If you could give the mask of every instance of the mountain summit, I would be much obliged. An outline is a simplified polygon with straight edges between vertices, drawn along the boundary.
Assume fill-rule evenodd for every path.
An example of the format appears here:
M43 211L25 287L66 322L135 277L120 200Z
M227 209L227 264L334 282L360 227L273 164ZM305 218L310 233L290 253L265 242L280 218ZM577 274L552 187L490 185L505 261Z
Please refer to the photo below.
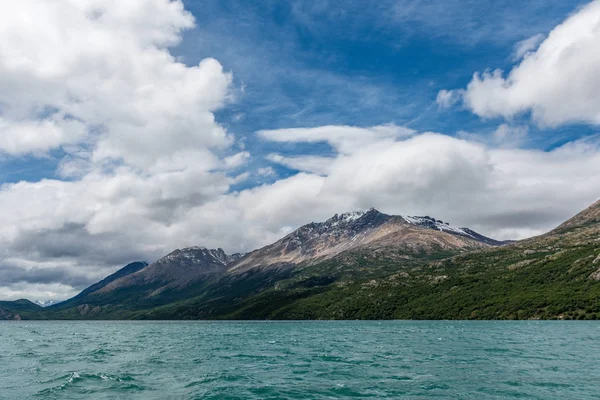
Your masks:
M458 228L430 217L415 217L387 215L373 208L367 211L357 211L336 215L323 222L304 225L278 241L272 244L250 253L231 266L230 271L236 273L244 272L254 268L286 268L300 263L328 259L347 251L365 249L385 249L410 253L429 253L441 250L461 250L485 248L491 246L501 245L503 243L486 237L466 228Z
M126 303L128 306L141 307L164 304L188 296L190 287L201 284L225 273L227 269L227 265L238 259L241 255L228 255L221 249L208 249L204 247L196 246L175 250L151 264L140 262L130 264L104 280L86 289L74 298L50 307L50 309L64 309L70 307L77 306L80 315L84 316L103 313L103 307Z

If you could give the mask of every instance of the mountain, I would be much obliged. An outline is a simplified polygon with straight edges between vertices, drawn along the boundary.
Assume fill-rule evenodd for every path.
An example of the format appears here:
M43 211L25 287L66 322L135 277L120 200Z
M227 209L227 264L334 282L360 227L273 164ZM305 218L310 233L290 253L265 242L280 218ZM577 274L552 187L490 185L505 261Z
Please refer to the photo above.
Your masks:
M175 250L164 257L134 273L119 278L99 289L98 292L105 293L122 289L133 286L158 285L159 287L153 290L150 295L154 296L165 290L183 287L212 275L224 273L228 264L235 260L237 256L229 256L221 249L209 249L202 247L190 247Z
M209 249L202 247L191 247L176 250L151 264L143 262L137 262L129 264L120 270L101 281L89 287L73 298L53 306L49 307L59 318L95 317L120 318L124 313L129 315L130 311L149 308L179 300L195 294L196 286L225 273L227 265L243 256L239 254L228 255L221 249Z
M391 216L372 209L336 215L325 221L304 225L275 243L247 254L228 255L221 249L208 249L201 247L178 249L149 265L141 262L132 263L101 281L89 287L73 298L50 307L56 318L127 318L216 317L245 299L269 289L278 284L287 285L294 281L307 280L330 284L350 274L364 278L394 270L398 267L392 262L382 264L381 260L395 261L401 260L406 264L421 263L476 249L487 248L501 243L485 237L465 228L458 228L429 217L413 217ZM368 258L372 268L354 265L357 257ZM334 263L335 271L330 268L325 262ZM373 256L380 261L374 263Z
M272 310L283 307L301 297L308 297L320 291L326 290L351 280L366 280L413 266L474 250L486 249L502 243L485 237L465 228L458 228L429 217L409 217L388 215L371 208L371 210L336 215L324 222L312 223L303 226L274 243L247 254L237 261L230 264L226 273L209 282L197 292L197 296L175 304L167 304L149 311L143 318L228 318L243 319L270 318Z
M384 251L401 251L415 255L425 253L429 254L441 251L459 251L485 248L503 243L486 237L466 228L458 228L429 217L416 217L394 216L384 214L375 209L371 209L365 212L355 212L336 215L324 222L305 225L272 244L248 254L230 267L231 273L242 273L255 268L264 269L271 268L282 269L308 262L324 261L347 251L356 251L366 249Z

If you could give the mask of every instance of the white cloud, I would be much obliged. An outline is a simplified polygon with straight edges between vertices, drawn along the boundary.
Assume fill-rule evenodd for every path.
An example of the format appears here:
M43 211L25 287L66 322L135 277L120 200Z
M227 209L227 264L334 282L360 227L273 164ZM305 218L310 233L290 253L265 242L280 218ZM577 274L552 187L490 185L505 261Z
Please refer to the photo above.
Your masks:
M15 299L14 300L27 298L28 299L43 299L60 301L78 294L78 291L74 290L71 286L58 283L46 284L41 284L37 283L31 284L20 282L3 287L0 287L0 298L3 299Z
M464 104L479 116L487 118L498 117L509 119L530 111L533 119L539 124L553 126L568 123L587 123L596 125L600 124L600 54L600 0L595 0L584 7L553 29L535 51L527 53L524 59L505 76L502 71L498 70L475 74L464 93Z
M529 129L528 126L520 125L500 124L492 133L475 133L462 130L457 132L457 137L465 140L479 143L496 148L517 148L523 145L527 141Z
M440 109L446 109L451 107L455 104L460 101L461 95L459 91L451 91L443 89L439 91L436 98L436 102Z
M60 0L54 1L24 0L16 2L0 2L0 154L13 157L25 155L43 156L51 150L61 149L65 155L58 168L58 175L74 181L45 180L0 186L0 214L5 221L0 229L0 266L5 273L9 267L21 271L33 262L39 269L31 276L50 276L48 271L63 271L52 275L64 282L65 277L84 276L68 285L81 285L113 270L125 260L156 257L183 238L173 233L176 225L189 210L227 193L229 186L248 178L247 172L231 177L227 174L248 160L249 152L230 155L233 138L215 120L213 112L228 102L231 77L216 60L208 58L193 67L180 63L170 54L169 47L179 43L182 30L193 27L194 21L180 0ZM27 285L42 283L26 281Z
M271 167L261 167L256 171L257 175L263 177L269 177L276 176L277 174L275 170Z
M352 153L373 142L383 140L394 140L400 137L407 137L416 133L413 130L392 124L364 128L349 126L326 126L311 128L297 128L273 130L262 130L257 133L265 139L277 142L326 142L335 148L338 152L346 154Z
M55 115L48 119L40 120L10 121L5 119L0 116L0 153L5 153L11 155L21 155L29 153L41 154L65 144L77 142L85 136L85 126L81 123L75 120L67 120L59 116Z
M514 47L513 61L517 61L522 59L525 56L531 52L537 49L540 43L545 39L545 35L540 33L518 42Z
M527 126L501 124L497 128L492 135L493 142L501 147L519 147L527 137L529 130Z
M247 162L250 158L250 153L246 151L244 151L235 154L224 159L225 166L228 168L236 168L241 166Z
M286 157L279 154L272 153L266 156L266 159L272 162L300 171L313 173L319 175L326 175L329 168L335 159L332 157L309 156Z
M91 158L96 164L116 160L144 169L155 168L159 163L164 169L181 154L228 146L232 141L223 128L216 123L212 112L226 101L231 78L215 59L205 59L195 66L189 67L176 61L166 47L179 43L181 30L193 27L193 17L184 10L181 2L168 0L132 1L64 0L49 2L41 0L24 0L17 2L1 2L0 10L0 108L6 131L0 149L12 154L39 153L78 141L95 144ZM72 121L64 121L64 116L78 120L81 127L73 133ZM91 138L81 134L82 127L95 134Z
M514 143L523 140L527 133L527 127L502 125L484 143L429 133L394 140L382 139L366 143L361 147L353 147L351 152L338 154L329 164L325 175L312 181L316 198L306 198L305 223L312 219L306 214L311 212L313 220L337 212L359 208L378 207L387 212L411 214L428 214L480 230L484 233L501 238L521 238L549 230L596 199L600 190L597 172L600 168L600 138L595 137L570 143L552 151L514 149ZM290 140L294 141L314 135L314 128L295 130ZM266 209L276 209L277 195L265 196ZM285 138L289 131L270 131L269 137ZM324 127L319 131L326 137L328 128L337 133L336 127ZM370 130L364 128L363 133L368 136ZM340 138L332 135L334 142ZM293 159L304 159L296 155Z

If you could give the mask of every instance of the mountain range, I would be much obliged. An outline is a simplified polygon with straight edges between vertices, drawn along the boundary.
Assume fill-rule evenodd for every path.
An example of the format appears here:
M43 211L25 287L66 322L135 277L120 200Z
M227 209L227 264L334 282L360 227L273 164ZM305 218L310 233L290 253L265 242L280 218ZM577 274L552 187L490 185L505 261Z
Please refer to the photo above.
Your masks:
M323 222L304 225L276 242L246 254L226 254L223 250L198 247L178 249L152 263L134 262L88 288L69 300L43 308L29 301L0 302L0 319L387 319L391 318L438 319L595 318L600 315L600 212L600 201L546 234L518 242L502 242L484 236L468 228L457 227L428 216L415 217L388 215L373 209L336 215Z

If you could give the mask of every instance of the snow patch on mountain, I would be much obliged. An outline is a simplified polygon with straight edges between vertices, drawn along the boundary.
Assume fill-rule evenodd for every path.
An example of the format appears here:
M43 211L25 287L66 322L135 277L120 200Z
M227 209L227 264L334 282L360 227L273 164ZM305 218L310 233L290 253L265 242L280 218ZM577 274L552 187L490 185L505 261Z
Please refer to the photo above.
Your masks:
M440 220L437 220L428 216L401 216L404 220L410 224L420 226L445 232L468 236L474 238L476 237L470 233L471 231L465 228L461 228L453 226Z

